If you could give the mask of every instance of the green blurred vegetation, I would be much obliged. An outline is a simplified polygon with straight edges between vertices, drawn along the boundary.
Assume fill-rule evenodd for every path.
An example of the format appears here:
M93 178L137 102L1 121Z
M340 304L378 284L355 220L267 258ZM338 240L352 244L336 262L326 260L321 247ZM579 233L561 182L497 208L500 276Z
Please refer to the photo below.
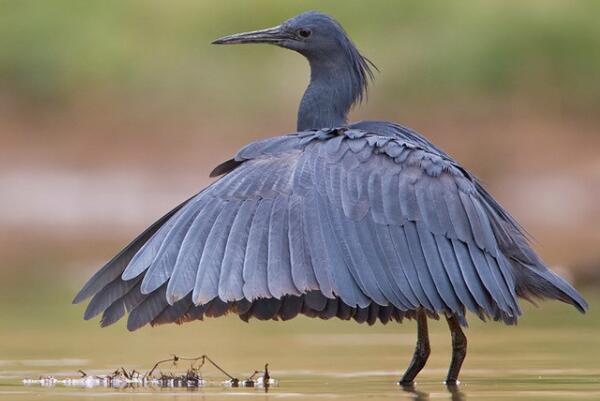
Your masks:
M0 95L45 105L72 101L83 94L101 93L126 98L165 97L177 103L206 92L222 101L236 102L235 87L261 94L246 111L273 101L271 97L289 86L289 71L274 59L283 57L282 52L263 49L219 50L209 45L210 40L223 34L273 25L302 11L316 9L330 13L340 20L363 51L382 69L379 98L407 103L405 99L433 103L471 96L497 97L518 96L542 102L552 99L576 110L595 108L600 100L600 25L597 20L600 10L600 1L539 0L529 1L428 1L376 2L346 1L324 2L260 1L191 1L166 2L157 0L99 1L59 0L54 1L6 0L0 3ZM273 75L281 82L262 87Z

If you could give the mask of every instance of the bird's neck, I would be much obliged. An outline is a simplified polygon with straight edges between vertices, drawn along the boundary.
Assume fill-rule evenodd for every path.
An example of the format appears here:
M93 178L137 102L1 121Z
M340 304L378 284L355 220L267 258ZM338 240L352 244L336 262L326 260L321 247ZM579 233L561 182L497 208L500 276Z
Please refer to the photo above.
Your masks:
M356 85L356 72L345 63L337 63L332 60L325 61L309 60L311 71L311 79L301 101L298 113L297 127L299 131L340 126L346 124L348 113L352 105L360 94L361 88Z

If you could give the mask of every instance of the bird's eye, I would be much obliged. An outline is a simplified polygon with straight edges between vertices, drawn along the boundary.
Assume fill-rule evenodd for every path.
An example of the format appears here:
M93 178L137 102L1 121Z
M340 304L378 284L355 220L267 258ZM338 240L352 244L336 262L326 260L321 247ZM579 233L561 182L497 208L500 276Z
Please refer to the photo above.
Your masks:
M300 37L304 38L308 38L310 37L312 33L310 29L304 28L300 29L299 29L298 33Z

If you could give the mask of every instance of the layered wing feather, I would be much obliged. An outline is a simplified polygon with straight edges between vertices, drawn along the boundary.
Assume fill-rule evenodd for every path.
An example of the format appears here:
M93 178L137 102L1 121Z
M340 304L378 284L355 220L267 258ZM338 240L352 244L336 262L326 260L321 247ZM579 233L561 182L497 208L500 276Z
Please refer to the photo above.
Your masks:
M457 315L464 324L465 309L481 316L514 323L521 312L516 296L526 290L518 286L521 275L515 271L515 260L528 264L534 275L552 281L566 299L575 299L570 286L549 274L530 250L519 227L463 168L415 133L394 125L360 123L355 126L298 133L252 143L214 171L228 174L155 224L97 273L76 298L76 302L93 295L85 318L103 313L103 325L112 323L130 311L128 327L133 330L147 323L182 322L233 311L243 317L291 319L299 313L326 318L335 316L367 322L399 320L421 307L433 316L442 313ZM575 300L585 310L584 300Z

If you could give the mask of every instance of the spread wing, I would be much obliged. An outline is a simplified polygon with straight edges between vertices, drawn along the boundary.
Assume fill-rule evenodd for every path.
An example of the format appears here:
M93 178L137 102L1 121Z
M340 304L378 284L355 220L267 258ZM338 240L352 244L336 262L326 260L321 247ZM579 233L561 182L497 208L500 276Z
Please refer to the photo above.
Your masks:
M521 312L517 301L518 279L510 258L502 249L500 239L511 242L518 231L510 225L467 173L445 155L409 138L347 127L338 129L303 132L256 142L242 149L235 157L215 170L226 175L150 228L93 277L75 300L94 295L86 312L86 319L103 312L102 324L110 324L130 311L128 327L134 329L149 323L193 320L194 314L222 315L233 304L241 316L253 310L256 315L273 316L273 311L300 310L301 302L321 304L321 311L334 301L363 312L377 306L403 312L423 308L433 314L450 313L464 318L465 308L479 315L514 323Z

